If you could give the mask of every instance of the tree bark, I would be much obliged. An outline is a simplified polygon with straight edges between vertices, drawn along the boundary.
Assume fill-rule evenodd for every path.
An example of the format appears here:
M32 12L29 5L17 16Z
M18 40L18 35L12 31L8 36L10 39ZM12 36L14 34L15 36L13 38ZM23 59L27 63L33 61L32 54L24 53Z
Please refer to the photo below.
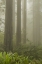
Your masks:
M21 0L17 0L17 33L16 37L17 41L16 39L17 42L16 43L18 47L21 43Z
M12 17L12 2L14 1L10 0L6 0L6 11L5 24L5 29L4 42L4 49L7 53L8 52L13 50L12 45L12 40L13 34L13 30Z
M24 0L23 3L23 43L26 43L26 0Z
M33 0L33 41L36 45L40 44L40 1L38 0Z

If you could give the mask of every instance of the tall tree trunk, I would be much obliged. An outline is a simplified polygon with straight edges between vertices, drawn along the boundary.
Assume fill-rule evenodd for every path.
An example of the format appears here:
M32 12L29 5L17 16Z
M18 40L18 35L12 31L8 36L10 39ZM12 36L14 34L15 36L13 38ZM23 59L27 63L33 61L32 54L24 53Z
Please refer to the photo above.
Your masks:
M6 11L5 24L5 30L4 43L4 49L6 52L11 51L12 51L12 39L13 31L12 18L12 0L6 0Z
M33 0L33 42L36 43L37 46L40 42L40 1L38 0Z
M23 43L26 43L26 0L23 0Z
M15 0L13 0L13 14L12 12L13 17L12 15L13 21L13 44L15 41L15 28L16 30L15 25Z
M13 0L13 35L15 35L15 0Z
M16 43L18 47L21 43L21 0L17 0L17 36L16 34L17 38L17 42Z

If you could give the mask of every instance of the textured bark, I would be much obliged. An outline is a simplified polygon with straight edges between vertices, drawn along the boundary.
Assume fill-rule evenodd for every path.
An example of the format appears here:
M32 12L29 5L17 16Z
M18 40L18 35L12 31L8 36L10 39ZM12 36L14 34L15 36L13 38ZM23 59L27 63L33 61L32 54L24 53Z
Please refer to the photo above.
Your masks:
M16 37L17 41L16 39L17 43L16 41L17 46L21 44L21 0L17 0L17 36L16 34L17 39Z
M26 43L26 0L24 0L23 3L23 43Z
M11 51L12 51L12 36L13 32L12 21L12 0L6 0L6 11L5 24L5 30L4 43L4 49L6 52Z
M37 44L37 46L40 42L40 0L33 0L33 42Z
M15 0L13 0L13 35L15 35Z

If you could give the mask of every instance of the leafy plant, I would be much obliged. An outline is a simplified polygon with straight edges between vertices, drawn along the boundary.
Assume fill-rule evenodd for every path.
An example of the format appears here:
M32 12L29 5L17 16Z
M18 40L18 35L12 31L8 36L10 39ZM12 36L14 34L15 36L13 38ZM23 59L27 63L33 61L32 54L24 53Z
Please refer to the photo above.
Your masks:
M9 53L3 52L5 53L0 52L0 64L42 64L42 60L41 59L39 60L35 60L37 59L30 60L29 58L22 55L18 55L17 53Z

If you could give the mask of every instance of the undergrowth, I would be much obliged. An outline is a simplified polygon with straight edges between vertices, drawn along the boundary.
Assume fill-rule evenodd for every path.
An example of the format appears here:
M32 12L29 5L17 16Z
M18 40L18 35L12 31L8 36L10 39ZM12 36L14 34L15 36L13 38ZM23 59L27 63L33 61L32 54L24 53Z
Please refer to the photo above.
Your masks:
M22 55L18 55L17 53L10 53L12 52L8 53L4 52L0 52L0 64L42 64L42 60L41 59L39 60L34 59L32 60L29 59L27 55L26 57Z

